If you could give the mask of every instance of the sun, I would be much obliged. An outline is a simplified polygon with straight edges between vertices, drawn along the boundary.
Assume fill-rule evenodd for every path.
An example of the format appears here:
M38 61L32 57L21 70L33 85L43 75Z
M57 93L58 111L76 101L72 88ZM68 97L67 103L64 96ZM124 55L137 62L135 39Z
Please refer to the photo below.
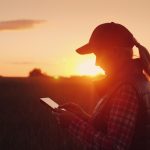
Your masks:
M80 75L96 76L97 75L105 75L105 73L103 69L97 66L95 66L94 61L90 59L86 59L88 60L85 60L78 65L77 67L77 71L79 74Z

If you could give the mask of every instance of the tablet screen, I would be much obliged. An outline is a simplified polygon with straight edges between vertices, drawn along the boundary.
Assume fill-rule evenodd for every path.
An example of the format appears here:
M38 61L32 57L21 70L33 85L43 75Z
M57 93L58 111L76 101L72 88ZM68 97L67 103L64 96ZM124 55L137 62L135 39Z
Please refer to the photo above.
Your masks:
M48 97L44 98L40 98L40 99L52 108L54 108L52 109L58 108L59 105L51 99Z

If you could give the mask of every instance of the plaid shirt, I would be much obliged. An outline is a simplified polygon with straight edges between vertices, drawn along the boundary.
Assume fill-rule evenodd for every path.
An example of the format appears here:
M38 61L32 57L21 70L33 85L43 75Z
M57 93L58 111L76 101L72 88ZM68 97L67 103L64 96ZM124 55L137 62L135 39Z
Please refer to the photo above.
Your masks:
M110 99L113 103L110 110L107 123L107 132L105 133L100 130L98 130L89 122L87 122L76 116L72 121L70 125L68 130L72 137L81 144L84 145L85 149L96 150L125 150L129 149L129 147L132 141L134 134L135 130L135 126L139 109L138 97L136 92L134 88L131 85L127 84L123 84L113 95Z

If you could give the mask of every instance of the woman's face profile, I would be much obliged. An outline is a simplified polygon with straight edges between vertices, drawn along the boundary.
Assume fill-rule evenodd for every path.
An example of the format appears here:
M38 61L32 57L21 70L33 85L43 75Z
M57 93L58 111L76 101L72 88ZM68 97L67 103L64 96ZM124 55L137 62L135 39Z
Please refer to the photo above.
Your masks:
M104 50L100 50L94 53L96 57L96 61L95 64L96 66L100 66L101 68L105 70L106 73L110 73L114 71L114 69L115 71L117 67L120 60L121 59L115 56L117 56L115 52L114 53L113 49L102 49Z
M96 55L96 60L95 65L100 67L106 71L106 73L108 69L110 64L108 60L107 56L103 55Z

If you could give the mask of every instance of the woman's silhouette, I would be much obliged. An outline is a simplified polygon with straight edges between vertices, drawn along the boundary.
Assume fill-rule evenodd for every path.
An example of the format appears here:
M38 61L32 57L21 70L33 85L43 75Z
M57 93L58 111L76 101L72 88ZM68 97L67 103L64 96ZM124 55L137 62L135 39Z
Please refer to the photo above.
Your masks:
M103 68L106 73L106 77L104 81L106 89L105 88L105 93L100 99L94 110L92 115L85 113L78 105L74 104L66 104L59 107L61 108L65 108L66 112L60 109L56 109L54 113L59 121L60 125L65 128L66 127L69 133L72 135L73 139L84 145L85 149L97 150L101 149L102 150L146 150L150 149L150 143L147 141L150 141L150 88L149 83L146 76L150 75L150 56L148 52L145 47L138 43L130 31L122 25L113 22L99 25L93 32L89 41L87 44L76 50L80 54L94 53L96 56L96 64ZM139 50L140 58L133 59L133 47L136 46Z

